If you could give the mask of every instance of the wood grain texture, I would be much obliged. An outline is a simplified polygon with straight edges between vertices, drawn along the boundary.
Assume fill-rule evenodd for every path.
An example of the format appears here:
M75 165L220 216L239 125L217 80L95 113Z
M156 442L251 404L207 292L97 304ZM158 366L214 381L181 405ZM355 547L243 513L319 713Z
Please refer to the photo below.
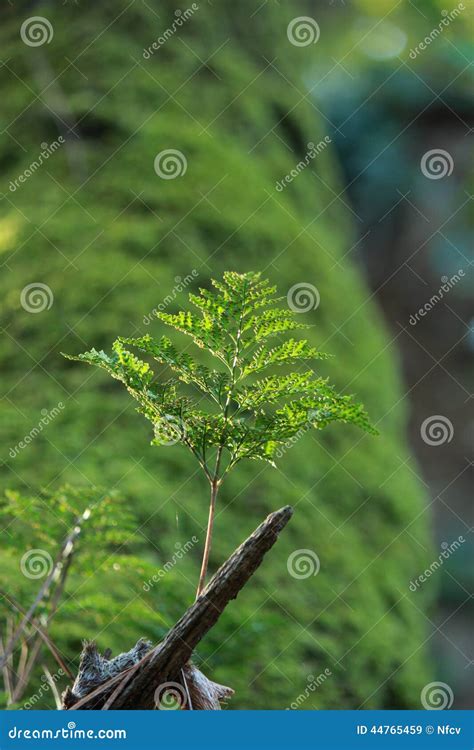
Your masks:
M69 710L83 710L100 708L130 710L155 709L155 691L166 683L175 681L181 670L185 667L198 643L215 624L228 603L235 598L260 565L265 555L275 543L281 530L285 527L294 512L290 506L286 506L270 514L251 535L234 552L215 574L194 603L170 630L164 639L137 664L122 673L119 680L115 678L69 707Z

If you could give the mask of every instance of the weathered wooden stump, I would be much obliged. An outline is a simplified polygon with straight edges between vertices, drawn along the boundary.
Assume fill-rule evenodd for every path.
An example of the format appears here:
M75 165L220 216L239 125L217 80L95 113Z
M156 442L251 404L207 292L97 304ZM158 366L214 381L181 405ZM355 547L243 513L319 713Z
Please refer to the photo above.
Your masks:
M260 565L266 553L275 543L280 532L291 518L293 511L290 506L285 506L267 517L259 527L242 543L219 569L193 604L169 631L163 641L154 647L148 642L141 640L129 651L111 659L109 654L101 656L94 644L86 644L81 656L79 672L74 685L66 690L63 696L64 710L117 709L134 710L145 709L154 710L168 692L181 708L189 710L215 710L220 708L220 704L234 693L232 689L213 682L200 672L190 661L193 652L199 642L214 625L229 602L234 599Z

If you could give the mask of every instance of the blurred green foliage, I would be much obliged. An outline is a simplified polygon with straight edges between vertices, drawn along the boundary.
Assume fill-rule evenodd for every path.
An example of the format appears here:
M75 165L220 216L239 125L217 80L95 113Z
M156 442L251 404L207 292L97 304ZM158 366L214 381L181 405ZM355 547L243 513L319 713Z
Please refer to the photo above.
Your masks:
M360 396L383 436L376 440L347 425L319 435L307 434L287 452L283 471L251 463L230 476L220 498L211 566L213 570L273 508L294 504L295 516L257 574L198 649L205 673L237 690L230 708L283 708L306 688L308 677L331 668L332 676L304 702L303 708L418 707L420 690L430 677L425 658L424 591L413 601L407 589L414 570L423 570L430 555L425 499L404 441L405 412L394 349L350 255L354 240L350 217L338 197L341 187L330 148L319 154L314 167L321 181L306 169L281 193L273 185L293 168L311 143L324 137L324 122L304 95L302 50L287 44L286 29L295 7L269 4L258 14L252 2L204 6L148 61L141 54L173 20L174 4L161 2L157 15L144 4L108 1L83 8L38 2L33 10L54 24L54 40L40 48L26 47L19 38L19 26L31 9L25 2L5 11L0 37L7 63L0 71L4 91L3 112L8 128L0 149L4 197L0 207L0 234L3 343L0 364L5 397L0 414L4 485L34 492L38 485L99 483L124 494L140 523L131 540L142 560L161 568L195 534L201 541L148 592L133 589L138 598L110 620L107 592L119 603L125 597L126 581L99 566L85 586L80 619L73 601L54 635L71 658L78 658L81 637L97 637L100 646L123 650L149 632L155 611L169 623L192 601L207 516L207 488L184 449L158 451L149 445L149 429L136 415L126 395L100 374L88 373L60 357L60 351L76 352L91 344L104 349L116 331L132 337L157 330L147 317L195 269L190 292L227 268L262 270L284 293L296 283L309 280L320 292L321 306L301 318L312 325L310 343L337 356L328 366L322 362L317 374L330 375L340 390ZM77 133L14 193L7 187L64 128L62 122L77 123ZM187 157L187 174L174 180L160 180L153 167L156 154L166 148L177 148ZM315 549L321 561L320 575L297 581L288 574L287 558L295 549ZM19 302L22 289L33 281L47 284L55 295L51 308L37 314L28 313ZM51 409L60 401L66 407L29 446L11 458L8 453L39 420L41 409ZM18 574L10 558L7 580ZM137 600L144 617L135 617Z
M8 618L14 623L13 632L22 623L24 613L32 605L54 568L55 572L48 592L39 599L33 617L59 651L63 661L73 672L78 643L92 631L99 640L106 643L116 651L121 649L121 643L113 624L115 620L128 619L132 632L138 629L157 641L168 628L158 611L152 611L140 597L144 583L154 575L156 569L142 557L136 544L134 554L129 543L134 536L137 524L125 502L116 492L109 494L94 488L74 488L65 486L51 492L37 492L32 496L9 490L0 501L0 518L2 533L2 585L9 588L0 593L0 634L5 648L8 641ZM51 707L52 694L48 689L38 691L43 663L49 663L51 672L57 675L59 693L67 686L67 674L58 672L58 665L49 650L43 645L43 657L39 659L21 699L8 707L23 708L35 696L33 707L38 709ZM28 659L33 654L36 629L27 627ZM14 651L12 665L16 684L20 650L18 646ZM61 580L64 573L64 590Z

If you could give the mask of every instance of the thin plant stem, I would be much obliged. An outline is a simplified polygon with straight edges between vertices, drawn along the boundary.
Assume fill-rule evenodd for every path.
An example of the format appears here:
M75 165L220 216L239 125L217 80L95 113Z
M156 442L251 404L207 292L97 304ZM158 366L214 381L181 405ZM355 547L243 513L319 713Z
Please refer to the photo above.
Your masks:
M204 589L207 572L210 551L212 542L212 537L215 514L215 509L219 486L217 480L214 479L211 484L211 492L207 530L199 581L196 593L196 599L198 598Z
M231 374L230 384L223 410L224 422L223 431L220 444L217 450L215 467L213 476L210 480L211 490L209 511L205 543L200 574L199 581L196 593L196 600L200 595L204 589L212 541L212 537L215 514L216 501L219 489L222 479L219 475L222 456L225 443L225 434L230 407L234 389L236 382L236 372L238 366L242 334L242 330L245 308L245 290L239 317L235 339L231 337L235 346L232 363L229 369Z

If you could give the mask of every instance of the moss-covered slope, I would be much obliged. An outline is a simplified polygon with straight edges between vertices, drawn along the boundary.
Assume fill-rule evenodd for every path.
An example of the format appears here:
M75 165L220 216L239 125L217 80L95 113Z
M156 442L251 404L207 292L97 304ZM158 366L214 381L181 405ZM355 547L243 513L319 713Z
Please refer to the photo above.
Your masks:
M2 114L7 126L0 148L3 199L0 206L2 337L1 369L4 398L0 411L4 486L96 482L125 491L140 521L135 540L140 551L160 567L194 534L202 541L207 514L207 489L184 450L149 447L149 427L138 418L126 394L103 376L61 359L60 352L79 352L90 346L107 348L116 334L131 335L160 328L143 320L195 268L195 287L226 270L261 270L285 292L295 284L307 280L319 289L320 306L307 314L312 342L336 357L320 367L344 391L358 393L381 432L381 438L362 435L353 427L336 426L320 436L308 434L288 451L278 470L251 464L236 471L221 496L212 561L214 568L255 526L267 512L289 502L295 507L294 519L252 583L234 603L199 650L209 675L237 689L232 708L280 708L291 704L306 688L310 678L329 668L331 676L301 704L303 708L418 707L420 689L427 681L423 649L425 621L408 587L411 576L425 568L427 519L422 492L404 445L405 412L394 349L351 257L351 218L338 196L340 188L330 147L325 149L281 192L274 187L304 156L308 142L318 143L324 136L323 120L304 97L301 49L288 44L285 28L295 12L270 3L257 15L251 2L203 4L149 60L141 53L174 22L174 5L162 2L154 14L143 2L92 3L89 9L55 3L26 3L6 10L0 38L7 63L0 71L3 88ZM195 545L152 590L132 592L172 620L193 597L201 545ZM18 34L23 19L33 14L47 17L55 29L51 43L36 48L25 45ZM301 547L315 550L321 561L320 575L297 581L287 573L287 557ZM187 161L186 175L172 180L159 179L153 167L156 153L168 148L181 150ZM55 298L51 307L38 314L28 313L19 302L22 289L33 282L48 284ZM142 632L133 621L116 619L100 635L100 645L127 646ZM42 142L50 143L63 133L67 142L13 192L8 186L39 154ZM9 452L58 401L66 407L30 445L11 459ZM77 653L80 635L68 623L66 610L54 633L70 656Z

